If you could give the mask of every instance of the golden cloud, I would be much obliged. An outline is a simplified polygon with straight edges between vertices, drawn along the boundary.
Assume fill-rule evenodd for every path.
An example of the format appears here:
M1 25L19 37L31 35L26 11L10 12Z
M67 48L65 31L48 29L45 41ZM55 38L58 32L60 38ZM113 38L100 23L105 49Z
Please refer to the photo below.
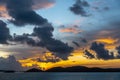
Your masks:
M99 39L93 40L97 42L109 44L113 44L117 42L118 40L119 39L107 38L101 38Z
M118 59L104 61L106 60L102 60L90 59L87 59L84 57L80 55L81 56L73 56L69 57L69 60L64 61L62 60L58 62L55 63L49 62L48 63L40 62L37 61L32 59L20 60L19 61L22 65L22 67L26 68L27 67L28 68L35 67L36 64L36 68L39 68L43 70L47 70L54 67L64 67L79 66L93 67L108 68L119 68L120 66L120 65L117 64L120 62L120 60Z

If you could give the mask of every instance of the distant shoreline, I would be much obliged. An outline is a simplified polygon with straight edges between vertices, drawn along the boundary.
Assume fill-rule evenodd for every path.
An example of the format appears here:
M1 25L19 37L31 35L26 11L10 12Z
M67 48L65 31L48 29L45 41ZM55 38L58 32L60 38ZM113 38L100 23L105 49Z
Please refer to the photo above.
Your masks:
M120 72L120 68L109 68L105 69L99 68L90 68L82 66L75 66L73 67L66 67L68 68L56 67L52 68L45 71L40 70L35 68L31 69L30 69L24 72Z
M79 72L77 73L82 72L90 72L88 73L93 72L93 73L96 72L101 72L99 73L104 72L120 72L120 68L105 68L107 69L99 68L90 68L82 66L76 66L72 67L66 67L68 68L56 67L52 68L45 71L39 69L33 68L26 71L20 71L6 70L0 70L0 72L7 73L27 73L38 72L36 73L43 72Z

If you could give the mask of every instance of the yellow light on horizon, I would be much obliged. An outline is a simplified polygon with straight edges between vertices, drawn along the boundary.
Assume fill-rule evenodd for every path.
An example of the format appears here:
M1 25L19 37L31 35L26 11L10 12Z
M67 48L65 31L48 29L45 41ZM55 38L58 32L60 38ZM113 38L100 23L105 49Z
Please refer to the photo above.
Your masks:
M9 53L2 51L0 51L0 57L7 58L9 55Z
M102 38L100 39L96 39L95 41L104 43L109 44L113 44L118 41L118 39L106 38Z

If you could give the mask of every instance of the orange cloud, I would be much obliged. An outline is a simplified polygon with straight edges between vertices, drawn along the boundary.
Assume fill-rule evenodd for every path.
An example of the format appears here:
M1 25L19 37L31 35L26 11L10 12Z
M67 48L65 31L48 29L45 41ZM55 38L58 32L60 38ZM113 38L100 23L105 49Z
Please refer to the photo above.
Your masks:
M54 6L55 5L55 1L53 0L49 1L51 0L34 0L34 5L31 7L36 10L44 8L49 8Z
M6 9L4 5L1 5L0 7L0 11L6 11Z
M37 4L33 6L32 7L32 8L37 10L43 8L49 8L54 6L54 4L52 3L43 3L45 4L39 3L41 4Z
M99 38L101 39L97 39L93 41L104 43L109 44L113 44L117 42L118 40L118 39L106 38Z
M72 33L77 34L83 32L83 31L76 28L65 28L58 30L63 33Z
M5 19L10 19L12 17L9 16L5 5L0 5L0 17L7 18Z

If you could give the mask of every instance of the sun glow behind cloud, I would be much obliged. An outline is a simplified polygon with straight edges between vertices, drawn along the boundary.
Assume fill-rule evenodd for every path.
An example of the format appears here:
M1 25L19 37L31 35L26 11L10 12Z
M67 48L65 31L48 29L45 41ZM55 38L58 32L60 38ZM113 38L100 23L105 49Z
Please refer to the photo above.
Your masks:
M56 63L48 62L49 63L40 62L28 59L26 60L19 60L19 61L22 65L24 68L30 68L35 67L40 69L45 70L55 67L67 67L76 66L80 66L95 67L108 68L108 67L111 68L116 68L114 67L119 68L120 66L120 65L117 64L120 62L120 60L114 59L116 60L110 60L106 61L102 60L98 60L92 59L94 60L87 59L82 56L72 56L74 57L69 57L74 60L69 60L57 62ZM111 63L113 64L115 65L111 65Z
M0 51L0 57L4 57L5 58L9 56L10 54L8 52Z
M113 44L118 41L118 39L106 38L101 38L94 41L99 42L109 44Z
M69 56L68 60L61 60L57 62L53 63L54 62L40 62L35 59L39 57L34 57L26 59L20 60L19 61L22 65L24 68L30 68L35 67L40 69L45 70L55 67L64 67L79 66L94 67L106 68L110 67L108 68L119 68L120 66L120 65L116 64L120 62L120 60L119 59L109 60L103 60L93 59L89 59L85 58L83 54L84 54L83 51L79 50L81 51L78 50L72 53L74 55L70 56ZM111 63L113 64L115 65L111 65Z

